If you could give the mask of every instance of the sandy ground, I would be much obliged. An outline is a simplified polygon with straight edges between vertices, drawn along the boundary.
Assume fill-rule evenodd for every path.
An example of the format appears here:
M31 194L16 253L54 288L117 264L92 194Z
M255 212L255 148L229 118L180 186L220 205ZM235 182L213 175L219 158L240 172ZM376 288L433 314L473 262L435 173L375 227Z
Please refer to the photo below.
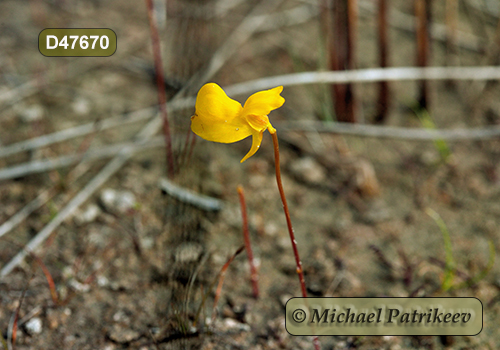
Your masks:
M223 201L223 209L211 213L163 193L158 181L167 175L165 150L161 143L138 151L82 204L74 215L64 221L34 253L0 281L0 327L6 340L16 313L19 317L15 349L313 349L311 338L290 336L285 329L284 305L289 298L301 295L292 252L275 180L271 137L266 132L260 151L243 164L239 162L250 147L250 139L232 145L211 143L197 138L191 158L185 148L192 106L172 113L174 149L181 166L174 184ZM284 184L310 296L359 297L474 296L484 304L484 329L478 336L321 337L323 349L496 349L500 343L497 327L499 320L499 266L491 263L489 243L499 251L500 183L498 179L499 140L448 142L451 155L444 163L434 143L279 130ZM148 19L144 2L131 1L5 1L0 4L0 143L2 147L80 125L95 123L91 133L47 146L0 157L0 172L19 165L79 153L101 151L119 143L132 142L154 112L146 109L157 103ZM318 15L288 26L274 19L265 20L260 30L243 43L210 80L224 86L261 77L323 68L325 60ZM0 260L4 266L74 198L113 159L109 156L47 171L17 175L0 181L0 224L6 221L42 193L52 194L45 204L0 239ZM195 71L202 69L251 10L249 3L237 5L213 20L197 16L194 3L169 3L169 22L159 21L170 99ZM438 128L474 128L499 122L498 84L430 82L430 115ZM38 53L37 38L42 28L103 27L114 29L118 37L118 51L110 58L47 58ZM458 65L491 65L496 19L471 7L460 7L460 41L465 47L478 37L485 52L461 48L450 59L441 41L432 41L432 66L456 61ZM285 105L269 115L273 125L296 120L317 120L328 107L324 85L285 87ZM218 275L225 262L243 244L241 215L236 188L241 184L245 190L252 242L259 273L260 298L252 298L246 253L239 254L228 268L215 315L213 308ZM392 106L387 125L422 127L412 110L418 93L415 82L391 83ZM358 68L377 67L375 17L361 7L358 37ZM392 66L414 66L415 42L411 33L393 26L390 30ZM443 234L425 209L437 211L449 230L456 271L452 289L444 291L445 253ZM357 84L360 114L368 124L374 116L377 84ZM144 119L103 130L98 121L121 116L140 110ZM269 13L300 7L300 15L315 11L304 2L288 0ZM390 7L410 15L413 7L404 1L393 1ZM444 4L434 4L435 20L444 23ZM55 299L41 267L45 267L55 284ZM233 96L243 103L250 94Z

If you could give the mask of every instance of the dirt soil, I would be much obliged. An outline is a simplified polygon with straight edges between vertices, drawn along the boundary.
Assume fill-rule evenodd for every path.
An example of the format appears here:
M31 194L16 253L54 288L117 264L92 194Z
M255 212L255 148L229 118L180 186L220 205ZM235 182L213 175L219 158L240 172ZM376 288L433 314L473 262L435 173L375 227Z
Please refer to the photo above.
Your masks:
M165 149L161 141L138 150L71 215L53 229L50 237L0 281L0 329L7 342L16 328L15 349L313 349L311 337L291 336L286 332L284 305L289 298L300 295L300 286L274 174L273 142L267 131L257 155L239 164L250 147L250 138L235 144L213 144L197 137L192 156L186 138L195 106L170 112L178 173L172 181L178 186L222 201L222 210L210 212L165 193L158 182L167 176ZM447 142L451 155L443 160L435 143L281 130L288 121L332 118L327 85L301 85L284 88L285 105L269 115L278 129L284 185L310 296L357 297L470 296L479 298L484 306L484 328L478 336L450 336L320 337L322 349L497 349L500 344L500 269L490 251L500 251L500 182L499 178L500 140ZM149 108L157 104L150 31L145 1L29 1L5 0L0 3L0 150L18 142L83 125L94 125L88 134L0 157L0 224L5 223L40 195L49 194L47 201L0 238L0 260L3 267L66 208L67 204L115 158L111 156L84 158L65 166L3 177L8 169L86 152L90 155L121 143L131 144L155 112ZM224 86L264 77L325 68L325 45L315 1L286 1L263 14L293 13L289 24L269 16L209 80ZM196 73L201 72L253 9L253 2L216 2L221 7L210 7L210 1L165 2L156 0L169 99ZM429 113L438 129L469 128L497 124L500 117L498 82L430 82ZM461 47L448 55L443 41L432 40L430 65L456 64L477 66L494 64L499 51L494 41L498 18L460 1L458 24ZM118 51L109 58L51 58L40 55L36 41L42 28L112 28L118 35ZM236 188L241 184L245 191L252 244L258 268L260 297L253 299L246 253L239 254L227 269L218 304L213 310L220 269L243 243L241 213ZM419 95L417 82L393 82L391 86L391 110L386 124L411 128L423 127L412 110ZM378 67L376 17L361 0L357 39L357 68ZM389 27L391 66L415 65L415 35L397 26ZM440 215L449 232L456 269L451 289L444 290L446 256L444 240L438 224L425 212L430 208ZM356 84L360 120L370 124L376 111L377 84ZM412 15L413 4L403 1L390 1L391 8ZM445 23L444 2L433 4L433 19ZM106 129L100 121L122 116L124 122ZM144 119L128 123L127 112L141 111ZM481 46L479 52L467 45L474 39ZM243 103L251 93L232 96Z

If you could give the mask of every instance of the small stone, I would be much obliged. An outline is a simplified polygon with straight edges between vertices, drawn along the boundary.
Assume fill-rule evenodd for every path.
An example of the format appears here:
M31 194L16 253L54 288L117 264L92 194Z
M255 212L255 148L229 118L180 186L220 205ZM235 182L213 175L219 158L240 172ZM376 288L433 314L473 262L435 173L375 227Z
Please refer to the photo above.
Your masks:
M83 115L87 115L90 111L90 104L88 100L84 98L77 98L72 104L72 108L76 115L77 114L83 116Z
M140 333L132 329L123 327L119 324L115 324L112 328L109 333L109 338L113 341L120 344L129 343L139 338L141 335Z
M113 212L117 212L123 214L127 212L128 210L133 209L136 203L135 195L129 191L117 191L113 189L108 188L103 190L100 197L102 203L108 211Z
M317 184L325 181L326 177L326 172L324 168L314 159L310 157L306 157L295 160L291 165L291 170L295 175L304 180L311 183Z
M48 327L51 329L55 329L59 326L59 322L58 315L57 311L55 311L50 309L47 311L47 315L46 318L48 322Z
M420 158L422 163L428 166L432 166L440 162L441 159L439 153L434 150L430 150L422 153Z
M147 250L151 249L154 247L155 241L153 237L143 237L140 239L141 245L142 247Z
M244 331L248 332L251 330L249 325L241 323L231 318L225 318L224 321L224 325L227 330L233 330Z
M69 285L75 290L81 293L90 291L91 288L89 284L85 284L80 282L73 278L69 280Z
M264 227L264 232L271 237L274 237L278 235L279 233L279 229L278 225L274 222L267 222Z
M203 249L201 245L194 243L183 243L175 250L175 261L181 263L188 263L197 261L202 253Z
M109 285L109 279L104 276L98 276L97 279L97 283L99 287L105 287Z
M128 318L124 310L118 310L113 316L113 320L116 322L121 322L128 321Z
M277 238L276 243L277 247L281 250L289 249L291 245L291 242L289 237L284 236Z
M373 224L382 222L387 220L391 218L391 212L387 204L381 199L374 199L376 200L365 201L366 207L367 207L365 211L361 213L361 219L365 222L369 224Z
M100 208L95 204L89 204L83 211L79 211L75 216L75 222L79 225L81 225L95 221L101 212Z
M42 325L42 321L41 319L37 317L34 317L28 321L25 325L26 329L29 334L39 334L41 333L43 328Z
M25 108L20 111L20 117L22 121L28 123L40 120L43 118L44 114L44 110L42 106L40 105L35 105Z
M374 169L372 164L368 161L363 159L358 159L354 164L354 180L356 187L359 191L361 195L367 197L372 197L380 195L380 188L378 180Z
M46 321L47 319L49 329L54 329L58 328L61 324L64 324L69 316L71 316L72 312L70 308L66 308L62 311L62 313L60 309L49 309L47 310Z
M71 309L69 308L65 308L63 312L63 314L67 317L71 315L72 313Z

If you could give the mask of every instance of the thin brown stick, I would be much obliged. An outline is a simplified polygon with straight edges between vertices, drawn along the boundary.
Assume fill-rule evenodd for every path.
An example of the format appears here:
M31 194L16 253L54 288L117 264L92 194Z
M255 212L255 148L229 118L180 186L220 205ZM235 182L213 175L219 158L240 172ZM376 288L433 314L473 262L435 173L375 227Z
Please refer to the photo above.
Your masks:
M356 68L356 38L357 34L358 12L358 0L348 0L347 3L348 16L347 21L347 69L352 70ZM353 123L357 122L356 114L358 101L357 101L353 84L348 84L346 92L348 120L346 121Z
M23 291L17 306L16 311L14 315L13 321L9 326L8 332L7 336L9 341L11 342L6 345L10 345L9 349L14 349L17 337L18 323L20 311L28 289L29 284L30 284L33 277L32 275L30 279L28 282L26 287Z
M379 52L380 67L385 69L388 65L388 11L387 0L379 0L378 7L378 30ZM375 123L383 123L386 118L389 107L389 86L387 81L383 81L379 83L379 93L377 111L375 118Z
M253 296L256 300L259 296L258 277L256 268L254 262L253 254L252 250L248 225L248 220L244 192L243 188L240 184L237 188L239 197L242 215L243 231L244 241L249 263L250 269Z
M215 294L213 310L212 317L212 324L215 320L216 314L216 307L218 303L222 289L222 288L224 281L226 272L228 268L231 263L235 258L235 257L243 251L245 247L241 246L227 261L223 266L219 274L219 281L217 289Z
M53 278L50 272L47 267L39 257L33 253L29 254L31 255L42 270L46 278L50 292L52 300L54 304L54 305L58 306L60 305L60 301Z
M332 3L331 10L331 15L328 19L329 23L325 27L328 31L327 36L330 59L330 69L336 71L350 69L354 69L355 54L355 29L357 21L357 0L339 0ZM355 117L355 102L352 85L348 83L346 84L332 84L331 88L337 120L352 123L356 122Z
M153 0L145 0L147 5L151 34L154 58L154 62L157 86L158 90L158 98L160 110L163 122L163 129L166 146L166 152L168 168L168 173L171 179L175 173L175 169L172 146L171 135L166 105L167 101L164 80L164 74L163 70L160 46L160 42L156 20L154 15Z
M347 48L348 46L347 55L347 59L348 69L355 69L356 53L356 38L357 34L358 12L358 7L357 0L348 0L347 3L348 16L347 21L348 26L347 27Z
M453 65L455 64L450 64L451 62L455 63L456 61L455 57L457 53L457 39L458 8L458 0L446 0L446 12L445 16L446 34L446 43L447 65Z
M345 51L346 47L345 40L347 36L343 23L345 19L343 15L348 11L341 6L346 4L342 1L335 1L332 6L331 9L332 14L329 19L331 26L327 35L330 58L330 69L334 71L345 70ZM346 121L347 106L346 105L346 84L332 84L331 88L332 92L332 100L334 104L337 121Z
M424 67L428 66L429 52L429 39L430 17L430 0L415 0L416 31L417 53L417 67ZM429 104L428 83L425 79L420 82L419 103L420 107L424 109L429 109Z

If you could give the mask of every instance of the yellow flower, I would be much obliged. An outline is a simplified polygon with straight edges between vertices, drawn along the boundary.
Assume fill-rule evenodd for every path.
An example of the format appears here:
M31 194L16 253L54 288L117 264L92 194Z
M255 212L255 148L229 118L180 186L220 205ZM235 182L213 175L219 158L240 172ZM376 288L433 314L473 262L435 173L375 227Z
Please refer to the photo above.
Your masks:
M203 138L209 141L225 143L231 143L239 141L251 135L252 137L252 145L250 150L247 154L241 161L242 162L252 156L259 149L263 136L263 132L267 129L272 134L277 131L271 124L267 115L273 110L282 106L285 101L280 95L283 89L281 86L268 90L258 92L250 96L242 107L240 103L228 97L221 87L214 83L208 83L203 86L198 93L196 101L195 113L191 118L191 128L194 133Z

